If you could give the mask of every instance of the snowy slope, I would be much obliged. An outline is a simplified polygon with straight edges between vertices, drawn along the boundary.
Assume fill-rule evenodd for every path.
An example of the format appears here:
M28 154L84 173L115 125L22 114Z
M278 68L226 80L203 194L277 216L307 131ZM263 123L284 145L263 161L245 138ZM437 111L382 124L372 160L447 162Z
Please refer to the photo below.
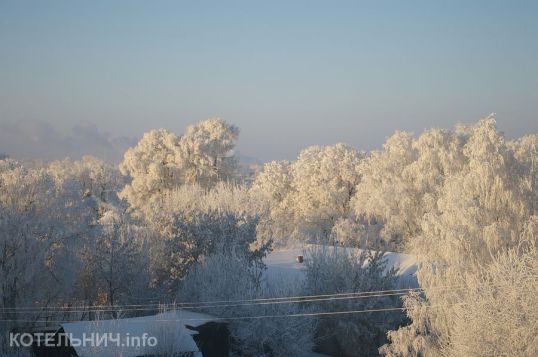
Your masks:
M264 261L267 267L265 274L266 279L270 282L286 281L299 282L304 279L305 269L305 263L298 263L296 259L299 254L303 256L305 260L308 259L310 249L326 249L330 251L335 248L331 246L324 246L306 245L306 247L273 251L266 257ZM387 269L393 268L397 268L398 284L398 288L414 288L419 286L416 278L417 266L417 262L411 255L400 253L386 252L385 256L387 259ZM362 250L355 248L347 248L339 247L336 249L344 249L358 254Z

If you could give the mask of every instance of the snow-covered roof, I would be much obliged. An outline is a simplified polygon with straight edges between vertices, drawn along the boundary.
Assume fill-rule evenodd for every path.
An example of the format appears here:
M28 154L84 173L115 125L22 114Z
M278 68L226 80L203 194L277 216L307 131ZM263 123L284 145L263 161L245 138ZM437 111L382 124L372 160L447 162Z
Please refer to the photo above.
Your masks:
M61 324L72 345L79 357L94 356L120 356L127 357L134 356L184 352L200 352L192 337L197 332L186 328L186 325L197 327L215 319L209 315L183 310L177 310L150 316L109 320L85 321ZM152 341L133 345L134 340L127 340L131 337L138 337L142 338L144 334L148 337L155 337L158 343L151 347ZM102 344L98 346L88 340L93 338L97 340L106 334L112 334L113 339L107 338L107 345ZM74 340L81 341L86 337L86 342L77 346L72 344ZM115 341L118 336L121 340L120 344Z
M331 246L305 245L305 247L281 250L276 250L267 255L264 261L267 267L265 274L267 281L300 281L304 278L306 265L302 263L297 262L297 256L301 255L308 260L309 252L314 249L325 249L331 252L335 247ZM391 252L387 252L383 255L387 258L387 265L386 269L397 268L398 288L417 288L418 284L416 276L417 268L417 260L412 256L407 254ZM336 249L340 249L359 254L363 250L356 248L337 247Z

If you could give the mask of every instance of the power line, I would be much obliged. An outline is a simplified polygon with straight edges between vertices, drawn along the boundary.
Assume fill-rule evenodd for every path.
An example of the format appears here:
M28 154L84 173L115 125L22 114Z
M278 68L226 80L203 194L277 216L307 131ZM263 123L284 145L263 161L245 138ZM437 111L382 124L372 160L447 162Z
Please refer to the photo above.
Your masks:
M308 313L296 313L290 314L268 315L240 316L219 317L201 318L186 318L154 320L149 321L145 320L136 320L133 318L112 320L115 321L122 321L122 323L144 323L167 322L201 321L222 321L239 320L252 319L275 318L298 317L305 317L324 316L349 314L370 313L380 312L399 311L405 310L405 307L392 307L388 308L371 309L357 310L329 311L324 311ZM75 321L67 320L33 320L11 319L0 319L0 322L21 322L44 323L79 323L77 322L93 323L97 324L102 321L111 321L109 320ZM430 308L447 307L465 304L463 303L453 303L455 304L435 305L424 306Z
M148 307L158 308L167 305L184 308L207 307L217 306L226 307L222 304L260 303L264 302L293 301L298 300L303 301L307 299L314 299L321 300L322 298L347 297L357 297L362 296L366 297L373 296L377 296L377 294L383 294L388 297L391 293L404 295L410 292L419 292L431 290L457 290L469 287L466 285L458 285L454 286L442 286L422 288L413 288L369 291L327 294L309 295L305 295L282 297L265 298L230 300L223 300L199 302L177 302L149 304L119 305L98 305L88 306L86 305L58 307L16 307L10 308L8 307L0 308L0 311L45 311L67 311L73 311L76 309L84 309L83 312L92 311L108 311L114 309L126 311L131 309Z
M361 313L386 312L391 311L401 311L406 309L402 307L400 308L384 308L378 309L356 310L335 311L329 312L300 313L292 314L270 315L240 316L219 317L211 318L201 318L167 319L147 321L145 320L119 319L114 321L122 320L122 322L133 323L173 322L194 321L213 321L251 319L274 318L297 317L308 317L330 315L352 314ZM0 322L21 322L44 323L68 323L85 322L98 324L100 320L84 321L54 320L32 320L10 319L2 319ZM107 321L106 319L101 321Z
M397 292L395 293L378 294L353 296L337 296L325 298L307 299L284 300L274 301L267 301L247 303L231 304L204 305L198 306L180 306L178 307L189 309L195 309L218 308L229 307L252 306L265 305L288 304L298 303L317 302L333 301L357 299L363 299L377 297L402 296L407 294L407 292ZM56 310L52 309L44 310L35 310L13 311L20 314L51 313L74 313L97 312L115 312L120 311L124 312L131 311L153 311L158 309L158 307L147 307L145 308L127 308L125 309L111 308L95 310ZM173 303L170 307L176 307Z

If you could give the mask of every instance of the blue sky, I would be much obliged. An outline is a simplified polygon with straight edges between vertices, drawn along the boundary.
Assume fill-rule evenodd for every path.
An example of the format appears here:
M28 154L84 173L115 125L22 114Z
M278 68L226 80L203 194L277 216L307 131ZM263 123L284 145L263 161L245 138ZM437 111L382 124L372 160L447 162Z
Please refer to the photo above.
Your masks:
M458 122L470 122L496 111L499 127L510 137L538 131L538 2L534 1L352 1L85 1L0 1L0 130L5 133L17 126L20 136L36 134L30 123L45 123L68 137L73 126L91 126L104 135L138 137L147 129L163 127L180 134L187 124L217 115L241 127L239 152L262 160L294 158L299 150L309 145L342 142L366 150L380 147L386 137L398 129L420 132L429 127L451 127ZM5 139L0 151L10 152L15 144ZM31 145L45 145L43 140L30 140Z

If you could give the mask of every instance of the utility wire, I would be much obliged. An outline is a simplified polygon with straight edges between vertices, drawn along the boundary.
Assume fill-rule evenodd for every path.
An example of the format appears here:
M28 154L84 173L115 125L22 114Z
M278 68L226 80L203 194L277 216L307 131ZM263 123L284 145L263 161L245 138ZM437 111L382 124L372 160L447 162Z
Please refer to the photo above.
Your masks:
M251 305L265 303L276 303L283 301L301 302L310 299L323 301L322 298L331 298L340 297L344 298L378 296L404 295L411 292L419 292L433 290L459 290L469 288L465 285L458 285L456 286L442 286L422 288L413 288L356 292L310 295L266 298L231 300L210 301L200 302L179 302L146 304L124 305L94 305L90 306L86 305L75 306L41 307L16 307L10 308L8 307L0 308L0 311L8 312L13 311L56 311L61 312L76 311L83 308L83 312L92 311L109 311L114 309L126 311L131 310L136 311L137 308L157 308L168 305L181 308L212 307L216 306L224 307L228 304L236 304L241 307L244 303L250 303L244 305Z
M288 300L270 301L254 302L250 303L228 304L207 305L197 306L176 306L178 307L188 309L199 309L214 308L231 307L250 306L265 305L288 304L299 303L316 302L333 301L357 299L363 299L377 297L383 297L407 295L407 292L398 292L396 293L391 293L370 295L348 296L337 296L325 298ZM158 307L134 308L126 308L124 309L111 307L113 308L94 310L58 310L50 309L52 310L18 311L13 311L19 314L53 313L75 313L96 312L115 312L119 311L123 312L134 311L154 311L158 309ZM172 303L169 307L174 308L177 307ZM9 313L12 311L8 311L4 313Z
M149 321L141 319L137 320L133 318L127 319L118 319L112 321L121 321L123 323L144 323L167 322L201 321L225 321L251 319L276 318L297 317L311 317L318 316L341 315L348 314L371 313L379 312L400 311L406 310L404 307L393 307L389 308L370 309L358 310L326 311L307 313L282 314L274 315L235 316L224 317L194 318L185 318L171 319L153 320ZM0 319L0 322L21 322L44 323L76 323L80 322L89 323L94 323L97 325L101 322L110 320L75 321L67 320L32 320L10 319ZM465 304L463 303L454 303L456 304L434 305L425 306L426 308L433 308L446 307Z
M133 323L173 322L194 321L211 321L252 319L273 318L298 317L308 317L330 315L352 314L361 313L386 312L391 311L400 311L405 309L403 308L385 308L379 309L357 310L334 311L330 312L299 313L293 314L269 315L241 316L220 317L210 318L194 318L153 320L151 321L144 320L122 319L114 320L117 321L122 320L122 322ZM91 323L99 324L100 320L86 321L53 320L32 320L10 319L2 319L0 322L21 322L44 323L74 323L78 322Z

